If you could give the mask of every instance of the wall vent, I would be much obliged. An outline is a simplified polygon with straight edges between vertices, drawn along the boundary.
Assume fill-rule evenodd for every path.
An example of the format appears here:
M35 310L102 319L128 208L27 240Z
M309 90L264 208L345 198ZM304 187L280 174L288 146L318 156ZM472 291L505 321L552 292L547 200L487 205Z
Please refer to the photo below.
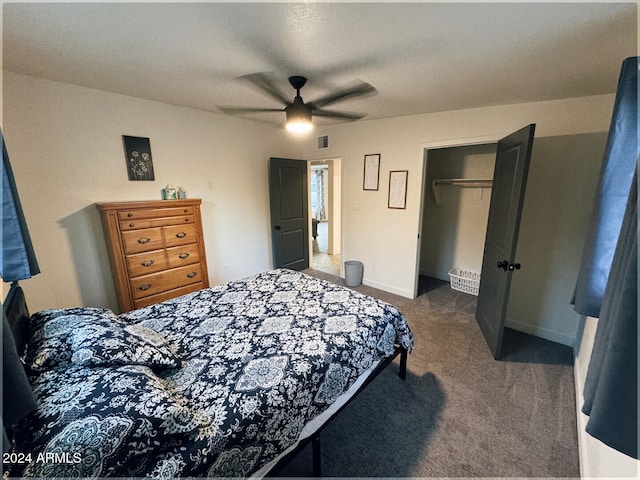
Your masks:
M317 148L320 149L324 149L328 148L329 144L329 142L328 135L325 135L317 137Z

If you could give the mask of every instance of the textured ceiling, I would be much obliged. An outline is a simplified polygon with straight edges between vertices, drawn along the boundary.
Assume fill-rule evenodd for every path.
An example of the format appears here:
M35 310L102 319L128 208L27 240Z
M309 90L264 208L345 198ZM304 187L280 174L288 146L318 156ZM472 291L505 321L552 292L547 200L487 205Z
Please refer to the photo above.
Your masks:
M276 102L237 77L268 71L291 98L296 94L287 81L288 75L304 75L310 79L301 92L306 102L359 79L374 85L379 95L337 103L326 109L364 113L371 119L485 106L614 93L621 63L625 57L636 55L638 22L635 3L321 3L233 3L5 3L3 7L3 56L5 70L219 113L218 105L245 107L279 107ZM263 113L250 116L256 120L283 123L284 113Z

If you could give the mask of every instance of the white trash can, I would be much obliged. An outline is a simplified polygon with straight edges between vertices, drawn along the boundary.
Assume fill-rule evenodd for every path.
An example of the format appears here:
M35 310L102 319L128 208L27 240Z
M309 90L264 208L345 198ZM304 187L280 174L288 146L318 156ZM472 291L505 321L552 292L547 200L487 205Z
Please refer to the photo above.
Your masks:
M358 261L351 260L349 261L345 261L345 285L352 287L358 286L362 284L363 272L364 267L362 262Z

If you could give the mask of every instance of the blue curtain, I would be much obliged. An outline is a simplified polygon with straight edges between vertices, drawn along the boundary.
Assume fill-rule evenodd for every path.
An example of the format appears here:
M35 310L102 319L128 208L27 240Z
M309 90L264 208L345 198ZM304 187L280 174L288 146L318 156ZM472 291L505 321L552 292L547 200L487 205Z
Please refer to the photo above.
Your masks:
M583 412L590 416L586 429L588 433L613 448L638 460L638 352L637 348L638 338L637 296L638 292L637 275L638 265L637 250L638 246L637 201L637 173L628 200L620 235L615 252L599 318L593 350L585 383Z
M11 437L12 427L18 424L20 420L37 408L36 402L22 364L11 327L15 321L25 321L15 317L23 317L28 318L28 312L21 288L14 282L6 299L2 314L3 314L2 383L2 419L0 423L2 427L3 447L3 453L9 451L11 447ZM13 305L9 310L5 311L7 304Z
M10 437L7 432L36 407L35 401L20 359L11 327L14 325L11 319L21 316L28 316L24 295L17 281L26 279L40 272L23 213L2 132L0 131L3 152L2 175L2 257L0 263L0 276L6 282L12 282L11 288L3 305L3 320L2 333L3 338L2 359L2 421L3 453L10 448Z
M0 140L2 144L3 155L2 178L2 193L3 197L2 220L2 256L0 264L0 276L6 282L26 279L41 272L40 271L22 209L2 132L0 130Z
M638 374L637 259L638 226L637 221L637 174L640 138L640 129L638 125L638 57L625 59L622 66L610 129L591 221L591 229L585 245L574 297L575 310L582 314L599 318L593 349L585 382L583 412L589 416L586 432L615 449L634 458L638 458Z
M638 126L638 57L626 58L622 65L610 128L593 209L589 233L586 242L572 302L576 311L581 314L598 318L610 270L613 256L619 236L626 203L639 153L640 139L640 130Z

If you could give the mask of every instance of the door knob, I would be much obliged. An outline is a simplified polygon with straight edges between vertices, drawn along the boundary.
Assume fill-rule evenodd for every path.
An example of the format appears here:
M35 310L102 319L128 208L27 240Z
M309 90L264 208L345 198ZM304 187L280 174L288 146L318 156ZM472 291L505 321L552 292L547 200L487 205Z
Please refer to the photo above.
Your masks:
M514 263L516 264L511 263L513 264L509 264L508 269L511 271L515 270L519 270L521 267L520 263Z
M279 225L277 225L273 227L277 230L281 230L281 226Z
M509 267L509 262L506 260L502 260L504 261L499 261L497 264L497 268L502 268L506 272Z

